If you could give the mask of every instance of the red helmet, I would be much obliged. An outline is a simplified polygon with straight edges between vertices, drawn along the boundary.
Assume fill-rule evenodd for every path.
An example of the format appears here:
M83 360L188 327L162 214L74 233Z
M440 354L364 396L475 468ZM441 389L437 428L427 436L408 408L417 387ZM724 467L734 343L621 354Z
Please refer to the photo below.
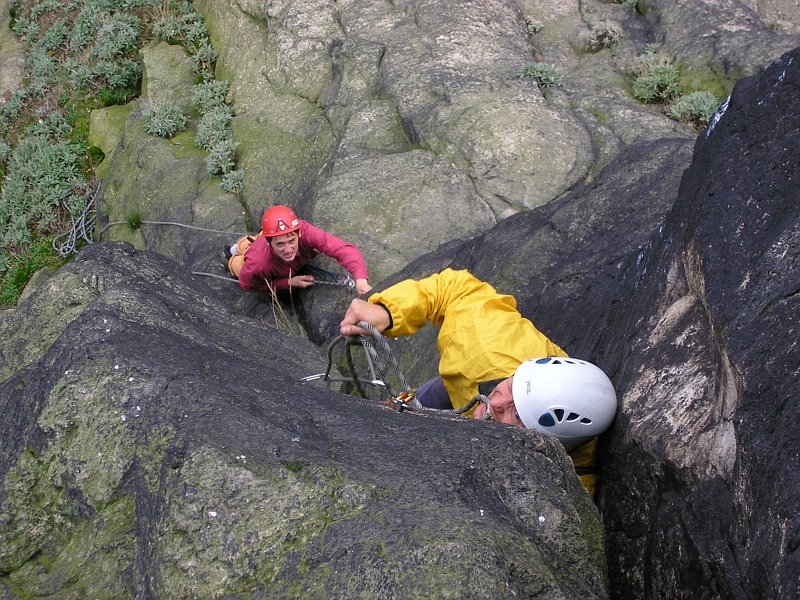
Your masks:
M276 205L266 210L262 217L262 230L265 237L274 237L300 230L300 222L293 210L286 206L280 205Z

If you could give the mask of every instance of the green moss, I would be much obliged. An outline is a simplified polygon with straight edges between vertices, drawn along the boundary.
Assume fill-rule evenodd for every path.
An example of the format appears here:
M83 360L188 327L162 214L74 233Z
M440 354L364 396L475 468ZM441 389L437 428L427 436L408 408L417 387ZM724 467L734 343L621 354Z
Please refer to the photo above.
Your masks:
M135 500L128 496L116 500L105 507L91 520L74 523L69 534L49 543L44 551L39 552L18 569L9 574L8 580L20 597L40 597L57 595L58 599L81 600L88 597L107 598L127 598L131 596L126 580L126 572L132 565L136 549L134 532L135 518Z
M175 429L167 424L153 428L148 434L140 436L136 451L137 457L137 466L142 470L147 486L151 493L158 494L160 489L161 467L169 447L175 436Z
M301 472L304 467L308 466L308 463L304 462L296 461L285 461L281 463L291 472L296 474Z
M0 274L0 307L7 307L14 306L28 281L37 270L45 268L57 268L67 261L52 251L52 238L36 239L33 243L7 256L8 268Z
M686 94L696 91L708 91L718 98L726 98L731 92L736 81L745 75L742 73L729 73L722 77L711 68L695 69L681 72L681 86Z
M233 458L210 448L200 448L189 457L181 469L180 484L165 482L165 489L174 490L165 500L169 509L160 526L162 533L159 551L162 558L159 577L162 588L171 590L175 597L193 597L212 598L216 593L215 582L232 579L234 572L236 584L225 591L234 594L246 594L261 585L268 597L292 597L283 593L275 595L272 586L278 573L297 573L298 579L292 593L302 598L301 590L315 590L313 597L321 597L319 585L335 575L322 573L313 558L319 553L318 545L332 523L358 516L374 491L370 488L352 483L335 468L307 467L298 472L284 468L286 464L295 465L304 462L289 458L278 468L260 468L258 478L253 477L241 458Z
M599 124L606 125L610 122L610 118L607 113L596 110L589 110L590 113L595 119Z

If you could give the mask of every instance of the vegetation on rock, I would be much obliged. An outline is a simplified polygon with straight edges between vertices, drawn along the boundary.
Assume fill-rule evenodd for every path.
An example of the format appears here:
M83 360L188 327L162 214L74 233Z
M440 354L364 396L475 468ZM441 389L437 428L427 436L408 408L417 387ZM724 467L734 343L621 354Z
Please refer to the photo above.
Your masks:
M635 62L632 71L634 76L633 95L643 103L661 103L665 105L665 114L674 120L689 123L699 128L706 126L719 105L719 101L714 94L708 91L696 91L684 95L680 82L681 76L678 68L674 65L672 57L657 44L649 44Z
M554 65L543 63L533 63L528 65L519 73L519 77L530 77L535 79L540 89L551 87L562 87L562 77Z
M244 173L235 169L234 145L229 127L232 110L224 104L227 84L215 81L213 72L216 56L204 24L190 2L170 0L92 0L52 1L12 0L10 25L25 49L26 81L0 107L0 259L0 306L13 306L32 271L32 265L58 265L77 249L77 241L59 246L59 236L79 223L87 237L92 235L94 205L93 197L98 185L95 169L104 156L87 142L91 110L129 102L141 93L142 68L138 51L145 44L157 38L181 46L190 54L199 80L197 105L203 117L197 145L209 152L209 174L221 177L220 185L225 192L241 193ZM187 119L176 106L154 101L144 112L143 127L151 134L169 138L186 127Z

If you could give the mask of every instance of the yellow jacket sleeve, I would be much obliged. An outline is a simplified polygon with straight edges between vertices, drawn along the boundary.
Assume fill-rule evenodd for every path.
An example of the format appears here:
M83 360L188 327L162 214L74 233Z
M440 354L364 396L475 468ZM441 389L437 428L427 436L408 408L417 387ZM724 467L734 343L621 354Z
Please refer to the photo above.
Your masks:
M440 355L439 372L455 409L464 406L478 393L478 383L512 375L520 363L527 359L548 356L566 356L565 352L536 329L534 325L517 311L515 299L511 296L500 294L491 285L476 278L466 270L445 269L441 272L420 280L405 280L369 298L370 302L383 304L392 315L393 327L384 334L393 337L413 334L429 321L440 328L437 342Z

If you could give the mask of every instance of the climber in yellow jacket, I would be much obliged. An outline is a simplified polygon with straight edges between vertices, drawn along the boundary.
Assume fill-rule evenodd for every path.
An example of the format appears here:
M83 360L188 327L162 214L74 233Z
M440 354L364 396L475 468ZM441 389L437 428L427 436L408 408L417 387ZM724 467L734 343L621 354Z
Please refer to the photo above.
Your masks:
M568 451L585 487L593 495L596 479L593 467L597 435L610 425L616 410L616 395L608 378L598 367L585 361L571 358L517 311L514 296L499 294L495 288L464 270L446 269L421 280L405 280L369 297L368 301L353 299L340 325L341 335L369 334L356 324L362 320L390 338L414 334L429 321L438 326L439 376L417 389L417 398L425 407L458 409L465 406L489 384L494 389L485 391L488 400L465 414L534 429L559 439Z

